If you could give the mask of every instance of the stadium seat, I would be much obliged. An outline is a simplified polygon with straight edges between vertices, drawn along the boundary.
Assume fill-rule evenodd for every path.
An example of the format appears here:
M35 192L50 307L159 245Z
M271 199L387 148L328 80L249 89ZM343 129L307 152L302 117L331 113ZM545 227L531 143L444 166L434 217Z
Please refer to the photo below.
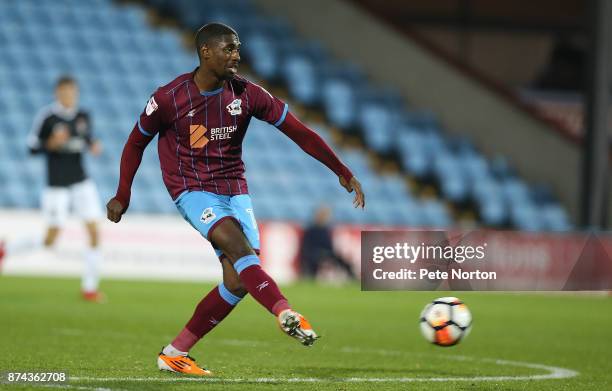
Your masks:
M390 151L396 139L395 128L392 120L391 113L383 104L372 102L368 102L361 105L359 112L359 123L366 142L376 151L382 153L386 153Z
M339 79L329 79L324 82L322 89L323 102L325 111L332 125L342 128L350 128L354 123L355 118L354 103L354 93L349 82Z
M423 135L419 132L408 128L404 128L399 131L397 143L398 153L401 157L403 168L409 173L418 178L423 178L427 176L431 169L431 160L428 155L425 146L425 141Z
M450 226L452 221L449 212L444 204L436 200L432 199L430 200L426 200L421 202L420 206L423 220L423 224L428 227L435 228L445 228Z
M531 232L535 232L543 230L545 228L537 210L534 205L528 202L520 202L511 206L510 211L511 221L514 226L521 230Z
M307 105L313 105L318 102L319 92L314 65L306 56L295 54L285 59L284 67L285 79L289 87L289 91L294 98Z
M245 53L256 72L265 78L272 79L274 78L277 72L278 62L276 49L271 39L266 35L259 33L251 36L248 46L245 47Z
M472 184L472 194L477 204L479 213L483 222L488 225L493 226L499 226L505 223L507 219L509 211L506 204L501 186L492 176L486 176L477 181Z
M550 204L545 206L541 209L541 215L543 222L545 228L551 231L562 232L568 231L572 229L572 226L570 222L566 212L560 205L555 203Z
M446 150L434 157L434 171L443 194L446 198L454 202L461 202L465 200L468 194L467 182L458 160L450 151Z

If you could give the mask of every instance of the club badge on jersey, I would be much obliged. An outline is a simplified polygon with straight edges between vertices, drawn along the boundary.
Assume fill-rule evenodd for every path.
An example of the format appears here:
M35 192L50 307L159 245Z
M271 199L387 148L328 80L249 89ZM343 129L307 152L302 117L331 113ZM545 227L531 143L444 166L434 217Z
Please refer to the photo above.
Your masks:
M234 99L230 104L226 106L227 109L230 115L234 116L242 114L241 101L242 103L241 99Z

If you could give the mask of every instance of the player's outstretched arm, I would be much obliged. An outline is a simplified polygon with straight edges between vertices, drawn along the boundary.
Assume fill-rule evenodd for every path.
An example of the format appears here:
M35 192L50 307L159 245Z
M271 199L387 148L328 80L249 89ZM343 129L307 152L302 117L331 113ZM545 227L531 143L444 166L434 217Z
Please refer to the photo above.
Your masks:
M317 133L310 129L297 119L293 114L289 112L284 121L278 128L298 145L307 153L324 164L336 174L339 178L340 183L349 193L355 191L355 198L353 202L354 206L364 208L365 206L365 196L362 190L360 182L355 178L349 168L343 164L333 151Z
M116 223L120 221L122 216L127 210L131 196L131 188L134 177L141 162L144 151L146 147L152 139L152 137L143 135L136 124L124 147L121 158L120 169L120 177L116 195L107 202L107 218L111 221Z

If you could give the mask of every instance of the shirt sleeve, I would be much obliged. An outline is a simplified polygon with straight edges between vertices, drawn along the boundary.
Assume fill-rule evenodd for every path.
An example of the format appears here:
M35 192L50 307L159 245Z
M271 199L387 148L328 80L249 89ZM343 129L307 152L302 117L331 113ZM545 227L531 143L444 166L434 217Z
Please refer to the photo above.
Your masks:
M120 163L120 172L118 188L115 197L126 210L129 205L131 194L131 187L137 171L141 163L143 154L145 149L155 135L167 128L167 123L164 118L163 114L164 110L163 102L164 96L158 89L150 98L128 138L123 150Z
M52 120L48 118L43 123L38 134L38 139L40 147L43 149L47 141L50 137L53 131L57 126L57 123L53 124L52 125Z
M288 111L288 105L284 102L276 97L272 96L269 92L259 85L252 83L248 84L249 92L249 107L252 115L256 118L269 123L277 127L281 125L284 121Z
M137 124L139 130L144 136L153 137L161 131L167 128L166 121L163 114L162 101L164 97L159 88L149 99L145 107L139 117Z
M91 117L87 112L83 112L82 115L84 121L85 121L87 128L84 138L88 145L90 145L93 143L94 139L93 129L93 125Z
M36 116L33 123L32 127L28 136L27 143L29 149L31 153L36 153L43 152L45 148L44 147L46 141L49 137L51 133L52 129L49 116L49 110L41 110Z

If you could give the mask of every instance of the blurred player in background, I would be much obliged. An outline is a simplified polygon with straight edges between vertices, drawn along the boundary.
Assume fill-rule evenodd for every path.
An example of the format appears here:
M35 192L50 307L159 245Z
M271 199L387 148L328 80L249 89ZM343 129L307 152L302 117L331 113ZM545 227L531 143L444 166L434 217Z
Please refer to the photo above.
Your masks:
M321 205L315 212L314 218L311 224L305 228L302 239L300 255L301 265L301 271L304 276L312 278L316 278L322 266L327 264L341 268L352 280L357 278L349 263L344 260L333 248L332 233L332 211L330 207L326 205Z
M47 223L47 228L44 238L33 237L17 239L6 244L0 255L13 255L38 249L43 246L47 248L52 248L71 210L84 221L89 237L89 248L85 255L85 262L82 276L81 291L83 298L90 301L99 302L104 300L103 294L98 290L99 282L99 270L102 256L99 247L99 235L97 222L103 214L97 190L93 181L88 178L83 165L83 154L89 150L95 156L100 155L102 148L100 142L93 139L89 113L78 108L79 90L76 80L69 76L61 76L57 82L55 90L56 101L40 110L35 119L28 141L28 145L32 153L42 153L46 154L47 176L47 186L42 195L42 210Z
M245 168L241 158L242 144L250 119L254 117L270 123L294 141L306 152L330 168L339 178L340 184L350 192L355 191L354 207L364 207L365 202L360 183L321 138L290 113L286 104L261 87L238 75L240 42L237 33L225 24L211 23L202 27L195 36L200 65L192 72L184 74L157 90L150 99L128 139L122 154L120 180L116 196L107 203L107 215L111 221L118 222L129 206L132 182L147 144L158 134L158 150L163 179L170 194L183 217L213 245L220 259L223 271L223 282L206 295L197 306L192 317L176 338L162 350L158 357L158 367L162 370L209 376L209 371L198 366L187 353L200 339L226 317L248 292L270 312L275 315L282 330L308 347L315 342L317 335L303 316L293 310L273 279L259 265L259 234L244 174Z

